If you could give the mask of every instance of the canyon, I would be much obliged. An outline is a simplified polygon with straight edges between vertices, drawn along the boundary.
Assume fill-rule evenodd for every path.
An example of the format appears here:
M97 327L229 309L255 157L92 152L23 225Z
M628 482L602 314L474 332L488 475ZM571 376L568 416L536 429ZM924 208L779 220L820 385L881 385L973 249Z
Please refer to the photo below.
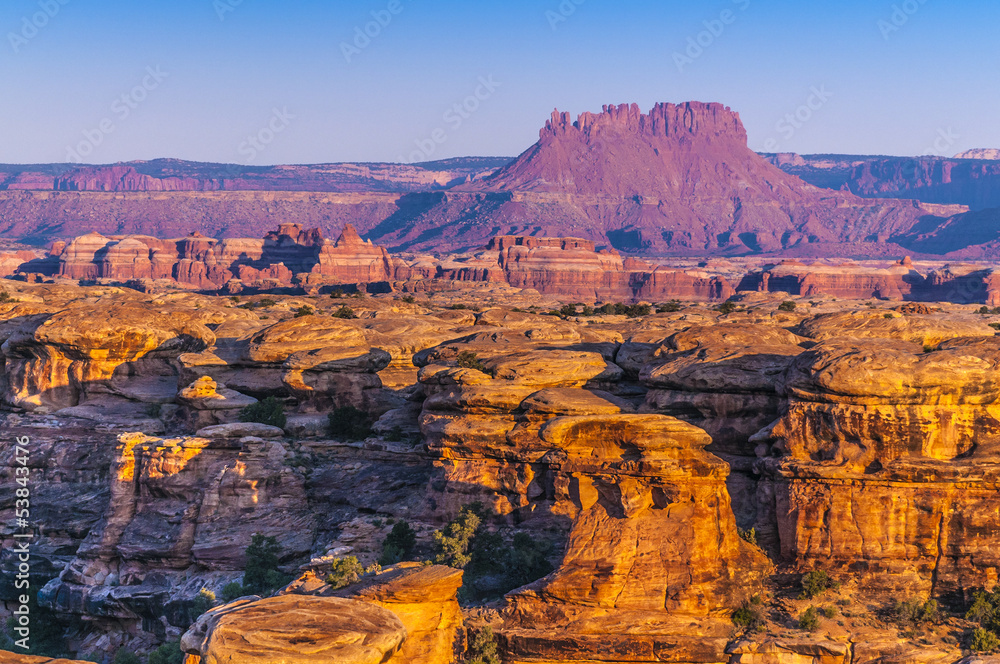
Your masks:
M727 309L690 300L660 312L546 314L568 300L505 279L437 280L435 289L372 293L222 295L174 288L148 292L107 284L4 282L1 304L3 464L14 467L15 437L30 440L34 577L41 611L60 628L66 654L104 656L177 644L190 662L242 661L444 663L491 643L506 663L786 661L847 664L856 661L959 661L972 623L961 618L974 593L1000 579L1000 521L996 518L998 318L969 303L933 305L750 290ZM543 557L534 576L511 579L440 558L441 535L472 506L483 514L476 538ZM504 257L501 270L522 270L538 250L540 265L594 263L602 273L615 258L577 240L498 237L491 246ZM275 537L284 582L274 591L222 599L225 587L242 581L255 535ZM921 626L919 644L892 617L893 600L932 599L954 616ZM413 530L413 552L403 562L377 567L387 537L400 520ZM359 437L330 429L330 414L346 408L369 417L370 427ZM286 414L280 425L240 421L244 408L271 398ZM821 570L841 585L811 600L800 596L800 577ZM731 616L755 601L766 607L758 630L740 630ZM812 631L799 628L798 616L811 605L839 608ZM346 233L339 244L382 261L383 251ZM358 575L345 583L332 581L346 557L358 558ZM12 473L3 479L2 509L13 509L16 484ZM576 289L579 282L544 270L539 281ZM6 545L0 563L7 578L17 559ZM3 611L13 611L17 598L9 587L0 596ZM901 264L881 277L883 286L913 267ZM309 233L297 243L336 251ZM216 598L196 609L204 590Z

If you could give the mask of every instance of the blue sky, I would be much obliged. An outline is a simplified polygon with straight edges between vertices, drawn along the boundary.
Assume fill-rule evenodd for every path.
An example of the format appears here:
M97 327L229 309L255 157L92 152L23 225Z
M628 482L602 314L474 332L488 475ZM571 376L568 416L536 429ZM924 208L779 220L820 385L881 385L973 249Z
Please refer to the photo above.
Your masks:
M709 0L695 3L672 0L555 0L488 2L437 0L308 1L304 0L7 0L0 5L1 163L62 162L78 158L94 163L163 157L256 164L352 161L409 161L471 155L517 155L531 144L554 107L576 113L599 110L602 104L636 102L646 110L656 101L720 101L739 111L749 131L752 149L873 154L952 154L974 147L1000 147L997 29L1000 7L987 0L875 0L808 3L779 0Z

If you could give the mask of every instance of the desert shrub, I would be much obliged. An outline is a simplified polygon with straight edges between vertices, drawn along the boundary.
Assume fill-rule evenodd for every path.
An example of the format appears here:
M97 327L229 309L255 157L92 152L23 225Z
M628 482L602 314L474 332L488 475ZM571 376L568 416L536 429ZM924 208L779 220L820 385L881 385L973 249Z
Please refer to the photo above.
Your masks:
M593 307L589 305L584 305L581 315L586 317L590 317L595 315L595 311Z
M305 317L314 315L315 311L312 307L307 305L303 305L296 310L294 317L297 318Z
M818 630L820 625L819 614L815 607L811 606L801 614L798 620L798 625L799 629L812 632Z
M938 604L934 599L923 602L916 598L904 601L897 600L893 607L893 615L900 625L906 627L914 627L927 623L937 622L940 617Z
M368 414L352 406L343 406L329 414L329 432L332 436L357 441L363 440L372 435L372 419Z
M326 577L325 581L335 589L339 589L350 585L358 581L364 573L364 569L357 558L353 556L342 558L338 558L333 561L331 565L331 571Z
M382 565L388 565L403 561L410 557L416 544L416 533L406 521L398 521L394 526L383 542L382 549L382 554L379 561Z
M467 664L501 664L496 637L491 628L487 626L481 629L474 631L470 639L469 643Z
M755 546L758 545L755 528L751 528L747 530L741 528L737 528L737 532L739 537L745 541Z
M462 508L459 516L447 525L444 530L435 531L433 535L435 552L434 563L446 565L460 569L464 569L471 561L470 547L477 530L482 522L477 506L467 507Z
M227 603L232 601L244 595L243 585L238 582L234 581L226 584L221 591L222 600Z
M457 366L461 368L473 369L474 370L489 374L490 372L484 363L480 360L475 352L468 350L463 350L456 357Z
M141 659L134 653L123 648L117 652L113 661L116 664L142 664Z
M793 312L796 308L796 303L792 301L783 301L778 307L778 311L788 312Z
M287 584L289 578L278 570L279 556L281 549L275 537L266 537L256 533L252 538L251 543L246 550L246 565L243 584L244 594L250 594L269 595L279 588Z
M717 311L724 315L728 315L734 312L737 308L735 303L728 301L721 303L717 308Z
M402 427L398 425L392 428L384 437L388 442L403 442L405 438Z
M595 313L606 315L623 315L632 318L637 318L646 316L652 313L652 307L648 304L644 304L626 305L622 303L613 304L608 303L597 309Z
M1000 649L1000 638L993 632L979 627L972 632L969 647L974 652L991 652Z
M286 425L287 421L282 402L272 396L244 408L240 411L239 418L241 422L248 422L259 423L282 428Z
M978 623L982 628L991 632L996 636L1000 636L1000 585L991 592L984 590L975 593L973 602L964 618Z
M890 313L886 313L883 317L885 319L894 319L895 317L894 315Z
M799 598L808 599L812 599L822 594L830 589L836 588L837 584L833 581L825 571L812 571L803 575L801 580L802 590Z
M989 323L988 326L996 330L1000 330L1000 323L994 322L995 323Z
M831 619L837 616L837 609L832 606L828 606L820 609L820 613L826 618Z
M477 504L464 508L458 518L453 521L443 530L434 533L436 555L434 561L439 564L444 564L464 569L465 573L461 597L466 600L477 600L501 596L511 590L536 580L552 571L552 567L548 560L551 549L549 544L536 541L526 533L517 533L509 544L500 533L488 530L484 525L481 505Z
M745 632L758 632L763 630L766 623L765 611L763 598L755 594L752 598L746 601L733 613L731 617L733 624Z
M181 651L179 641L176 641L164 644L150 654L147 660L147 664L183 664L185 659L185 654Z
M341 289L335 289L330 296L331 299L340 299L345 297L345 292Z
M332 315L332 317L340 319L357 319L358 317L354 311L349 307L345 305L336 310Z
M559 311L559 315L566 317L577 316L577 305L573 304L566 304L561 307Z
M13 297L6 291L0 291L0 303L16 303L21 301Z
M215 606L216 601L216 597L215 593L203 587L193 601L190 615L192 622Z
M403 297L402 296L401 301L407 304L414 304L416 300L414 296L412 295L407 295Z
M660 305L657 310L658 313L670 313L679 312L682 308L681 302L677 300L672 300L668 302Z

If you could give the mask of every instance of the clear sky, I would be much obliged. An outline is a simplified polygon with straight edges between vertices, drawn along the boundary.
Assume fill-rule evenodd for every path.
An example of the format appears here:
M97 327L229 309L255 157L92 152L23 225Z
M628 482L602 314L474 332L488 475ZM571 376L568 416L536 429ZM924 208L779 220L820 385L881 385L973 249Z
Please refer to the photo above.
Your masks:
M554 107L574 113L600 110L601 104L635 102L646 110L657 101L719 101L740 112L755 150L873 154L953 154L969 148L1000 146L997 28L1000 6L995 0L844 0L829 3L782 0L503 0L4 0L0 5L0 127L0 163L87 161L97 163L164 157L251 164L421 160L473 155L515 156L530 145Z

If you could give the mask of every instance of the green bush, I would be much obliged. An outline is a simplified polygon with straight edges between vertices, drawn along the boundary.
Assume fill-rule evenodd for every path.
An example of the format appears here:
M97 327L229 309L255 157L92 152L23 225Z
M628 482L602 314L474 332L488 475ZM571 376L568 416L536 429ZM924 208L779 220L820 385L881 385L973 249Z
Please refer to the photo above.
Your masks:
M364 569L356 557L352 556L348 557L335 559L331 565L331 571L326 577L325 581L335 589L339 589L350 585L358 581L364 573Z
M474 600L499 597L513 589L534 581L551 572L553 568L547 559L552 549L547 543L535 541L528 533L516 533L509 545L500 533L488 530L484 525L481 505L475 504L463 509L460 515L443 530L434 533L435 563L465 569L461 594L463 599Z
M460 304L454 304L449 307L449 309L454 310L467 310L468 306L464 304L458 303Z
M727 301L719 305L717 309L720 313L724 315L728 315L734 312L737 308L735 303Z
M407 295L403 297L402 296L401 301L407 304L414 304L416 300L414 296L412 295Z
M198 595L193 601L192 605L191 616L192 622L215 606L216 602L216 594L206 588L202 588Z
M826 618L831 619L837 617L837 608L830 606L820 609L820 613Z
M469 643L467 664L501 664L497 641L492 629L488 626L473 632Z
M266 537L256 533L252 538L251 543L246 550L246 566L244 574L243 594L255 594L267 596L288 583L289 579L286 575L280 572L278 568L280 560L279 556L281 549L275 537Z
M240 597L244 596L244 588L239 582L233 581L225 585L221 591L222 599L224 602L228 603Z
M340 319L357 319L358 317L353 310L349 307L345 305L336 310L332 315L332 317Z
M475 352L468 350L463 350L456 357L457 366L461 368L465 368L474 370L489 374L491 373L484 363L480 360Z
M796 303L792 301L783 301L778 307L778 311L788 312L793 312L796 308Z
M330 434L335 437L356 441L364 440L372 435L372 420L367 413L351 406L344 406L330 413L328 417L329 425L328 429Z
M740 538L754 546L758 546L755 528L751 528L747 530L741 528L737 528L737 533Z
M650 304L644 304L626 305L622 303L613 304L609 303L598 308L595 312L604 315L623 315L632 318L637 318L649 315L653 312Z
M980 627L975 629L972 634L969 646L973 652L991 652L1000 649L1000 638L993 632Z
M745 632L752 633L762 631L766 623L765 609L763 598L758 595L754 595L751 599L746 601L733 613L731 617L733 624Z
M185 654L181 651L179 641L176 641L164 644L150 654L147 660L147 664L183 664L185 659Z
M672 313L681 311L682 307L681 302L677 300L672 300L668 302L660 305L657 310L657 313Z
M446 565L463 570L471 561L470 547L474 536L482 521L477 508L473 507L464 507L458 517L447 525L444 530L435 531L433 535L435 551L434 563Z
M813 632L819 629L820 624L819 615L815 607L809 607L806 611L801 614L798 620L798 627L802 630Z
M259 423L277 427L284 428L287 423L287 418L284 412L284 404L275 397L271 396L263 400L245 407L240 411L239 418L240 422L246 422Z
M296 310L294 317L297 318L305 317L314 315L315 311L312 307L307 305L303 305Z
M906 627L913 627L924 624L937 622L940 617L939 607L935 600L930 600L923 602L918 599L912 599L905 601L901 601L897 600L893 607L893 614L900 625Z
M117 652L113 661L116 664L142 664L141 659L134 653L123 648Z
M838 587L825 571L812 571L803 575L801 580L802 590L799 598L806 599L812 599L822 594L828 590Z
M992 592L984 590L975 593L973 603L965 615L966 619L978 623L982 629L991 633L995 637L1000 637L1000 586L996 586Z
M16 303L21 301L13 297L6 291L0 291L0 303Z
M383 542L382 549L382 554L379 561L381 565L391 565L406 560L411 556L416 543L416 533L406 521L398 521L394 526Z

